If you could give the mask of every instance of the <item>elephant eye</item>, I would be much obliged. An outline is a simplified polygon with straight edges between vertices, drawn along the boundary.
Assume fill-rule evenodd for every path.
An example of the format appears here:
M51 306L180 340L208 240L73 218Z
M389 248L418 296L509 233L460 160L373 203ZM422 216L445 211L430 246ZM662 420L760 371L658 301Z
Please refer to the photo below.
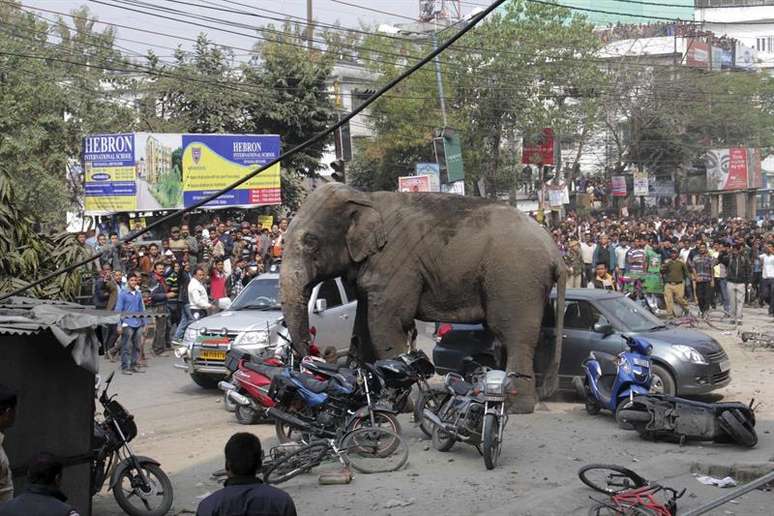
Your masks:
M310 251L317 251L319 248L319 239L314 235L308 233L303 236L302 241L305 248Z

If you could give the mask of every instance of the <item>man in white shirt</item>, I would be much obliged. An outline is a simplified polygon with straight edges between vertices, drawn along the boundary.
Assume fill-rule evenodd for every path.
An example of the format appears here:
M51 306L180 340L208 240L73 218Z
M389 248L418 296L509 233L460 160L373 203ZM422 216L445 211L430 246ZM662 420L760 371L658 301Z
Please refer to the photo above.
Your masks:
M14 425L16 413L17 395L12 389L0 384L0 504L13 499L14 491L12 480L12 474L9 460L3 448L4 431Z
M208 313L206 312L214 307L209 301L206 288L204 287L203 282L206 277L206 272L202 266L198 266L195 270L194 274L188 285L188 294L191 313L196 321L197 320Z
M631 247L628 244L628 237L625 235L620 235L619 242L615 249L616 257L616 266L615 273L616 279L621 276L625 263L626 256Z
M596 246L592 239L591 233L587 232L584 237L584 240L581 244L581 255L584 265L584 273L582 283L582 285L585 285L592 280L594 275L593 266L593 258Z
M759 256L759 259L761 263L762 279L761 286L761 294L760 298L767 301L769 304L769 315L774 315L774 303L772 303L772 294L774 294L774 268L774 243L769 242L766 247L766 253Z

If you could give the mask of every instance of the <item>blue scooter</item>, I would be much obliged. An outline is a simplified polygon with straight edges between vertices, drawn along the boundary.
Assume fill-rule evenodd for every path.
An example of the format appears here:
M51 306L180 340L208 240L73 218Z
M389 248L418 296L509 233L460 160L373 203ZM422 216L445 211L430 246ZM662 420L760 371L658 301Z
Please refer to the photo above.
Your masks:
M621 335L630 349L617 355L593 350L583 364L585 379L575 378L575 388L585 401L586 411L591 415L597 415L603 408L615 413L631 405L634 396L649 394L652 379L650 354L653 347L642 337Z

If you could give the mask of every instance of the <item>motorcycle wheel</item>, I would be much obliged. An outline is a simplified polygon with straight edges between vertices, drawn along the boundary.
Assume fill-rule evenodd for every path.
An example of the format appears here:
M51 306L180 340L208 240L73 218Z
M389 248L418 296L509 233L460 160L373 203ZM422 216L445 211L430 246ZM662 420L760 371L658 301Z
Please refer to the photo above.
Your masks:
M240 424L247 425L251 425L256 423L258 419L258 413L254 409L249 406L243 405L237 405L235 411L235 415L237 420Z
M154 464L144 463L139 465L150 485L150 490L146 494L139 485L140 480L135 473L135 468L131 467L125 469L113 489L114 498L123 511L130 516L165 516L169 511L173 502L173 490L170 480L160 467ZM153 498L160 497L158 505L151 503ZM134 503L141 503L141 506L135 506Z
M741 445L748 447L755 447L758 441L757 434L754 428L743 414L739 410L727 410L721 413L719 417L721 427L732 437L734 441Z
M439 451L446 452L450 450L455 445L456 440L453 436L441 429L436 425L433 430L432 439L433 447Z
M301 440L306 440L309 434L299 429L281 421L275 419L275 433L279 442L282 444L293 442L297 442ZM311 411L306 414L311 418ZM298 412L293 415L299 416Z
M419 425L420 430L428 437L432 437L433 431L433 425L425 420L424 415L424 409L427 408L436 413L446 400L449 394L444 391L436 391L432 390L420 393L415 404L414 411L414 419Z
M497 463L501 450L501 443L499 439L500 422L498 417L494 414L486 414L484 420L483 451L483 457L485 465L488 470L494 469Z
M237 404L229 398L228 393L224 393L224 409L228 412L235 412L237 407Z
M192 381L202 388L210 390L217 389L218 378L205 374L195 372L190 374Z

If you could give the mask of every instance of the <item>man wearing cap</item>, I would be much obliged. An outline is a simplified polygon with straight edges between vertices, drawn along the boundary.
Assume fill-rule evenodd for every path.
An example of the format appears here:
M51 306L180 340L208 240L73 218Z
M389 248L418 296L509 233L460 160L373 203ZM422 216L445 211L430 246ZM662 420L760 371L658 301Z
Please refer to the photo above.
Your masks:
M3 448L4 436L4 432L14 424L16 414L17 396L14 390L0 383L0 504L8 501L13 498L14 490L12 480L12 475L9 460Z
M720 260L726 268L726 279L727 297L729 301L729 312L735 325L741 325L742 321L744 303L746 290L746 285L750 282L752 273L752 265L748 257L742 253L742 241L736 241L732 244L730 254L721 254Z

